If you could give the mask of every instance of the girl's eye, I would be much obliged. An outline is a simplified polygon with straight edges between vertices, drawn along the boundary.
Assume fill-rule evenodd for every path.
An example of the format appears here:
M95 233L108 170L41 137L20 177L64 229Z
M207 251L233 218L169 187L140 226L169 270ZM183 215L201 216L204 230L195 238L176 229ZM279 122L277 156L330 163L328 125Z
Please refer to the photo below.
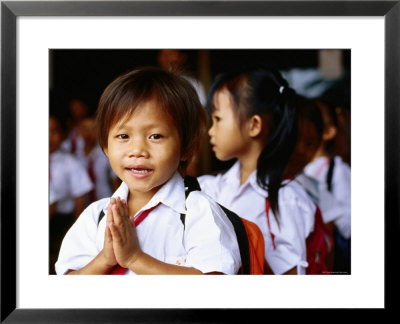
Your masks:
M121 139L127 139L130 137L126 134L120 134L116 136L118 137L116 138Z
M162 137L162 135L158 134L153 134L148 138L152 139L156 139L155 140L163 138Z
M222 119L218 116L214 115L213 118L215 122L218 122Z

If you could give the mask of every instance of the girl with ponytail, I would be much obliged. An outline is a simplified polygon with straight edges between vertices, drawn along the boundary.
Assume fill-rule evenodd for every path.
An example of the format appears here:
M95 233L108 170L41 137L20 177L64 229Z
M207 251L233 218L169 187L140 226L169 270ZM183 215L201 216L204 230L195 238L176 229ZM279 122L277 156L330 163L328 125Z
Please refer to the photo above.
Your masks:
M280 274L304 274L307 266L306 257L306 237L313 231L315 206L299 184L289 179L290 175L286 173L288 163L296 146L297 138L297 113L301 99L282 77L279 72L271 69L259 68L220 75L213 83L208 95L207 107L212 119L212 125L209 131L210 142L217 159L224 161L237 159L236 163L226 172L215 176L205 175L198 178L203 191L240 216L257 224L263 233L265 244L265 254L267 273Z

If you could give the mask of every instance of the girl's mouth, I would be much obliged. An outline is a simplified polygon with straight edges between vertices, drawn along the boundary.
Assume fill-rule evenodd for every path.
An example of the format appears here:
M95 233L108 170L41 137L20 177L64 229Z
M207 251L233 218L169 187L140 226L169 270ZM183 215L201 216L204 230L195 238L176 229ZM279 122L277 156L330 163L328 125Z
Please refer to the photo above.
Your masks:
M128 170L132 171L131 172L140 174L144 174L148 173L152 171L151 169L137 169L133 168Z
M127 168L127 170L133 177L138 178L144 178L148 176L153 173L153 169L144 168L140 167L136 167L138 168Z

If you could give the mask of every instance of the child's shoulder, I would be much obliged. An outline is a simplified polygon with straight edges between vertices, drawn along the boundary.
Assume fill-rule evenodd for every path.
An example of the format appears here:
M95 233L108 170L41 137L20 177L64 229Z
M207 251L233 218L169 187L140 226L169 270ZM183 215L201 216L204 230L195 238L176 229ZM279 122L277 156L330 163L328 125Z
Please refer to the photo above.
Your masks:
M194 230L196 228L197 233L203 233L202 236L204 236L204 232L213 231L218 228L226 234L233 229L232 225L221 206L211 197L203 191L192 191L188 196L186 200L186 218L185 224Z
M217 173L219 174L211 175L204 175L197 178L202 191L206 193L213 198L218 200L222 192L223 192L228 188L230 187L228 181L228 180L223 173Z
M279 191L279 194L288 198L292 196L302 195L305 191L301 181L297 181L301 179L296 178L295 179L287 180L284 181Z
M315 202L318 201L319 193L320 190L318 181L315 179L303 173L298 174L294 180L294 181L298 183L304 188L307 193Z
M313 201L302 184L294 180L286 182L281 188L279 192L279 198L280 204L295 204L302 209L308 211L312 211L315 209L315 205Z
M197 178L199 182L201 187L203 188L203 185L217 185L225 182L225 184L234 178L239 178L240 174L240 167L238 162L233 164L230 168L218 171L215 172L210 174L202 175Z
M197 178L199 183L201 187L209 185L213 185L220 181L221 175L222 174L208 174L206 175L202 175L198 177Z
M187 207L201 206L205 206L209 205L209 206L217 204L215 200L205 192L196 190L191 192L190 192L186 199L186 203Z
M106 212L106 208L109 204L110 198L103 198L101 199L96 201L88 205L78 218L78 220L83 221L88 221L97 225L98 224L100 215L102 211Z
M336 170L334 171L338 170L340 172L345 173L349 173L351 172L351 168L349 164L343 160L340 156L335 156L334 159L335 166Z

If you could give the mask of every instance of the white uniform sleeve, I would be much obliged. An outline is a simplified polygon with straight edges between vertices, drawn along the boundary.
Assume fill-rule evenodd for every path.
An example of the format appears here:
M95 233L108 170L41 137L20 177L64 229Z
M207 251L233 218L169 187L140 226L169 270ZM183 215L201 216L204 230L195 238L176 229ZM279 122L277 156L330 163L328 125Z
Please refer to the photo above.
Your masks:
M97 225L98 217L104 205L104 202L108 199L103 199L88 206L79 217L67 233L63 240L60 250L58 259L55 265L56 273L59 275L63 275L69 270L79 270L85 266L98 255L100 251L96 245L96 240L97 236L100 231Z
M49 203L50 205L56 202L61 198L58 194L54 187L53 183L50 180L49 183Z
M321 210L322 216L324 223L336 222L336 221L342 217L343 213L342 209L340 207L337 203L332 194L324 188L320 188L319 191L319 206Z
M71 192L74 197L78 197L83 195L89 192L94 187L89 177L88 172L84 168L75 158L71 158L69 162L70 163L69 168L71 170L69 179L71 187Z
M241 263L240 254L235 232L233 226L225 214L216 202L211 199L205 194L201 192L196 191L190 193L186 201L187 211L185 221L184 244L185 248L188 253L186 260L186 266L196 268L204 273L213 272L220 272L226 274L236 274L239 270Z
M295 197L285 197L281 189L279 197L279 210L280 214L279 221L279 227L272 211L270 211L270 216L271 232L274 237L274 245L270 234L265 239L269 241L266 245L266 258L268 263L275 274L283 274L296 266L298 274L305 274L305 270L308 265L306 258L306 239L313 229L314 225L315 205L309 200L301 200Z
M350 238L351 234L351 171L349 166L342 161L334 170L333 181L333 194L339 205L342 210L343 216L335 222L335 224L341 234L346 238Z

